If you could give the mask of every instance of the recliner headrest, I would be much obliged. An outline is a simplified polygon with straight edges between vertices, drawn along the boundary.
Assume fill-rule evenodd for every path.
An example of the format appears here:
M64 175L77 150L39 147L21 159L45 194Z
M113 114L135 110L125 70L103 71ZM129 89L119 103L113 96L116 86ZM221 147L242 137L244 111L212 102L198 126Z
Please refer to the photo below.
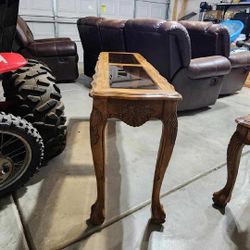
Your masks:
M18 41L18 43L22 46L26 47L26 46L34 41L34 38L32 33L29 27L25 21L24 19L19 16L18 17L17 22L16 37Z

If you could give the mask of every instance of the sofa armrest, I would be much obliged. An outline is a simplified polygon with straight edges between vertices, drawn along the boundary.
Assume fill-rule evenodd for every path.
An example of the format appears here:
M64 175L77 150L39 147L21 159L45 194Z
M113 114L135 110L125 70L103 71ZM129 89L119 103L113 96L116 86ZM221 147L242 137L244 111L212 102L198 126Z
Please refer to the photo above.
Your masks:
M229 73L230 73L231 68L231 64L229 60L225 57L221 56L207 56L209 57L204 57L200 58L192 59L189 66L186 71L188 77L192 79L198 79L225 75Z
M71 41L71 39L66 37L59 37L55 38L50 38L40 39L36 39L35 42L46 42L61 41Z
M231 54L229 58L229 59L231 63L232 68L237 68L241 67L248 66L250 65L250 51L244 51L240 52L236 52Z
M66 40L61 41L53 40L52 41L42 42L36 41L32 43L28 46L28 48L34 56L38 57L42 57L61 56L73 56L77 54L77 50L75 42Z

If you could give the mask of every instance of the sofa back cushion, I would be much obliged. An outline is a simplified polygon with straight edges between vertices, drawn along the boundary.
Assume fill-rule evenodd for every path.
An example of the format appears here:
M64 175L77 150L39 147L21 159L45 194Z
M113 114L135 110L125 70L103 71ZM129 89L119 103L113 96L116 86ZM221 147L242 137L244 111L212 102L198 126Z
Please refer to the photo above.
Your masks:
M160 73L169 80L171 80L176 72L181 68L189 65L190 61L191 54L190 45L190 41L186 30L179 24L177 22L167 21L156 19L136 19L132 20L128 20L125 25L125 37L126 41L127 51L132 52L138 52L144 56Z
M99 25L99 29L101 37L101 41L102 51L126 51L126 48L124 36L124 32L125 20L109 19L104 19Z
M204 57L205 56L222 55L228 57L230 49L230 41L229 34L226 28L225 28L220 25L216 24L212 24L211 22L191 21L179 21L187 30L190 37L191 43L192 58Z
M22 47L26 47L35 40L32 33L29 27L25 21L24 19L19 16L18 15L16 31L16 36L18 44Z

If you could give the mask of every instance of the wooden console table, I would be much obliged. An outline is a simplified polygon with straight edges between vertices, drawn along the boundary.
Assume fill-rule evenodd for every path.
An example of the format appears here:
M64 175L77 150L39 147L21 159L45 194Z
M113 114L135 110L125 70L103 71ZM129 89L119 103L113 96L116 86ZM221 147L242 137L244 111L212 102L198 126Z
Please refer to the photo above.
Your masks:
M102 224L105 218L104 212L105 200L105 152L104 147L105 129L106 123L108 118L118 118L130 126L137 127L142 125L147 121L151 119L160 119L163 123L163 130L156 165L152 196L152 203L151 207L152 215L151 220L155 223L163 223L165 220L165 213L160 202L160 190L166 169L170 160L177 133L177 103L181 99L181 95L175 91L173 86L169 84L167 80L160 75L157 70L146 61L140 54L134 53L102 52L99 57L96 67L96 72L93 79L90 95L93 99L93 107L90 120L90 127L91 145L97 183L97 199L91 208L90 222L95 225Z

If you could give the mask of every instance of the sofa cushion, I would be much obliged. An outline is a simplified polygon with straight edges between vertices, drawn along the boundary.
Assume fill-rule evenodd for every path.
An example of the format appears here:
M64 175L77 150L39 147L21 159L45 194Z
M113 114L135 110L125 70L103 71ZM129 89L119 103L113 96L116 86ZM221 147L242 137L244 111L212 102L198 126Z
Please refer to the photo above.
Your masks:
M214 24L210 22L194 21L179 21L187 30L191 40L192 58L204 57L205 56L220 55L228 57L229 56L230 46L229 35L228 30L224 27L218 24Z
M143 55L160 73L170 81L176 72L182 67L188 66L190 62L191 54L190 46L190 42L188 34L186 30L183 26L176 22L162 20L156 19L134 19L132 20L128 20L125 24L125 35L127 50L129 52L137 52Z
M99 24L100 36L101 34L102 51L126 51L124 32L125 21L124 20L110 19L105 19Z

